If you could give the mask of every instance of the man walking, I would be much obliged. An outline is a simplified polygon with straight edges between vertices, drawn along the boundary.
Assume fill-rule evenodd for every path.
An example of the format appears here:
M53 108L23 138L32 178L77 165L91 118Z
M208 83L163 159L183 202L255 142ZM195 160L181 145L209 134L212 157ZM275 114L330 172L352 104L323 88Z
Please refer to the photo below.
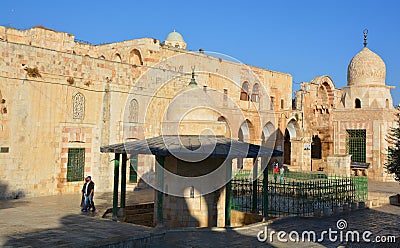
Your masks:
M82 189L82 195L84 198L84 206L82 210L82 212L88 212L92 207L92 212L96 211L95 210L95 207L93 199L94 195L94 183L91 179L91 176L87 176L85 179L86 182L85 183Z

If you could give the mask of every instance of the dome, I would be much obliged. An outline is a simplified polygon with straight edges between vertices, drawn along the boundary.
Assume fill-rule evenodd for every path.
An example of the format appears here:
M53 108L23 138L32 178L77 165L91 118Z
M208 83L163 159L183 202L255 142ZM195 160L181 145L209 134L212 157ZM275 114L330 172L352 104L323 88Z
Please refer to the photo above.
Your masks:
M185 42L181 34L177 32L174 30L173 32L169 33L166 39L166 41L174 41Z
M353 86L376 85L385 85L386 67L384 61L375 53L370 50L365 46L359 53L355 55L348 66L348 71L347 76L348 86Z

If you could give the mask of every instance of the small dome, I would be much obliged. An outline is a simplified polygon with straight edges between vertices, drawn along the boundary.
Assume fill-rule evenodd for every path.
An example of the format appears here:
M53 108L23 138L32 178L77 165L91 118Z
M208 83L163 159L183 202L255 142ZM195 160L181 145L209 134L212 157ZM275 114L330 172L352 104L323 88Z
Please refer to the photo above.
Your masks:
M166 41L174 41L185 42L181 34L177 32L174 30L173 32L169 33L166 39Z
M355 55L348 66L348 71L347 76L348 86L378 85L385 85L386 67L384 61L375 53L370 50L365 46L359 53Z

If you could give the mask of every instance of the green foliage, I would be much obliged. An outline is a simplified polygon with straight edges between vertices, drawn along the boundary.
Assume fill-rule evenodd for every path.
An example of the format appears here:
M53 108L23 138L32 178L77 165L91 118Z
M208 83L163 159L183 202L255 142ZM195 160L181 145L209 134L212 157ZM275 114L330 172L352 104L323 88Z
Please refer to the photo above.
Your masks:
M396 181L400 181L400 104L397 108L397 112L396 115L397 119L397 123L396 127L391 128L387 136L387 140L389 145L388 148L388 160L386 164L385 165L385 169L386 167L388 173L393 174L394 174L395 178Z

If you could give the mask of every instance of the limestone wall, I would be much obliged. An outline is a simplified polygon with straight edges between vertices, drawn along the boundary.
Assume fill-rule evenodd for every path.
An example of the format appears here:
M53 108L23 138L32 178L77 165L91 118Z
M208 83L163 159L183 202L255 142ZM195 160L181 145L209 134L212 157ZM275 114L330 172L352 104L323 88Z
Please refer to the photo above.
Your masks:
M200 87L207 86L208 92L226 92L228 98L233 102L224 106L224 101L218 102L226 111L226 118L231 130L229 135L236 139L241 125L246 118L253 125L249 141L257 144L261 143L262 128L267 122L276 123L279 111L289 111L291 103L291 75L253 67L249 67L203 54L169 47L161 45L159 40L147 38L100 45L94 45L74 41L74 35L38 27L26 30L0 27L0 85L1 99L5 100L1 107L0 146L4 152L0 152L0 187L7 188L0 197L33 196L79 192L83 182L67 182L66 174L68 158L68 148L85 148L85 175L90 174L95 182L97 191L110 191L112 186L113 170L111 160L114 155L100 154L99 146L122 142L128 139L141 139L162 134L161 127L165 112L172 99L189 81L192 67L196 65L197 81ZM257 81L261 86L259 102L240 101L240 88L243 81L248 81L251 89ZM139 175L154 175L154 158L139 156ZM79 98L85 102L77 107L79 113L74 113L74 100L79 92ZM133 100L137 101L138 105L134 116L130 105ZM274 111L270 111L270 95L275 97ZM239 108L242 117L235 114L234 108ZM280 109L280 98L285 105ZM168 81L172 76L178 80Z

